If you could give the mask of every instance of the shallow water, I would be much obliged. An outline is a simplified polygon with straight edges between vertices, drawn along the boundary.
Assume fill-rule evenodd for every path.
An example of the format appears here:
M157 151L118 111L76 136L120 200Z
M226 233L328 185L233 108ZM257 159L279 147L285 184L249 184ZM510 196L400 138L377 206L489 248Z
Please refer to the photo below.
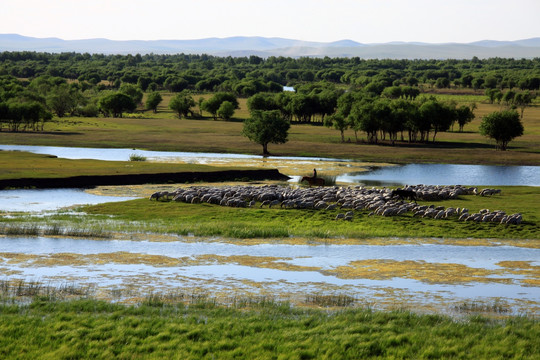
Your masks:
M15 145L0 145L0 150L13 150L54 155L58 157L72 159L92 159L114 161L128 161L131 154L136 154L146 157L148 161L206 164L216 166L234 166L266 168L277 168L284 174L295 177L293 181L297 181L300 176L309 175L313 168L317 168L320 175L336 176L336 182L345 183L388 186L393 185L419 184L440 185L455 185L500 186L509 185L540 186L540 166L499 166L477 165L435 164L410 164L402 166L383 166L355 161L313 157L263 157L254 155L209 153L149 151L134 149L83 148Z
M254 245L242 245L213 241L186 241L180 236L177 241L152 241L102 240L38 237L0 237L0 272L5 278L31 281L89 284L105 289L137 288L139 292L203 289L233 296L240 292L255 294L273 294L292 298L309 293L344 293L381 307L401 301L406 305L414 302L416 306L436 307L443 312L457 303L480 301L486 302L502 300L510 306L514 313L525 312L538 315L540 310L540 287L536 285L540 277L540 249L508 246L466 246L427 244L389 245L296 245L275 243ZM388 266L414 261L420 268L384 277L364 272L354 276L341 270L354 268L356 262L374 262L385 272ZM432 278L422 268L445 266L447 263L471 273L468 279L452 280L452 270L447 278L436 275Z
M540 186L540 166L501 166L479 165L433 164L406 164L408 165L381 168L368 172L346 174L338 177L337 181L352 183L364 183L376 185L394 185L417 184L442 185L468 185L501 186L507 185L514 186Z
M77 205L90 204L96 204L108 202L123 201L133 199L133 197L117 196L103 196L91 194L81 189L42 189L38 190L28 189L20 190L4 190L0 191L0 211L13 211L36 212L42 211L57 210L61 208Z

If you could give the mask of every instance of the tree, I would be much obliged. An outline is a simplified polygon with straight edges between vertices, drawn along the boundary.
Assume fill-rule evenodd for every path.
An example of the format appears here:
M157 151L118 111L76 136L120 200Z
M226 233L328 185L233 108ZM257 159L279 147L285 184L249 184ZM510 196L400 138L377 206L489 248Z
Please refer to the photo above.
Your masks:
M114 118L121 117L124 111L134 111L136 107L135 103L131 97L123 93L118 92L103 96L98 102L98 106L102 112L103 112L107 115L111 113Z
M329 116L324 119L324 125L327 127L332 127L335 129L340 131L341 135L341 142L345 142L344 136L344 132L348 127L349 124L343 114L339 113L337 113Z
M222 92L218 92L208 99L201 104L201 109L210 113L215 121L217 118L217 113L221 105L225 101L229 101L234 107L234 109L238 109L239 105L238 101L235 95L231 93Z
M366 132L369 143L377 143L377 132L380 128L380 123L375 115L374 106L372 102L368 101L364 101L360 102L356 102L353 106L349 115L349 120L352 126L355 131L362 131Z
M218 116L225 120L229 120L234 114L235 110L234 106L231 102L227 101L223 101L225 102L222 102L217 112Z
M530 91L526 91L521 93L517 93L514 97L513 101L514 105L520 108L521 112L521 119L523 119L524 109L531 104L536 95L529 92Z
M169 106L170 109L177 113L178 118L187 117L189 113L193 114L191 108L195 106L195 102L192 97L192 96L185 92L181 92L171 99Z
M122 83L119 90L120 92L125 94L131 97L136 105L141 103L143 97L143 93L141 89L137 86L133 84L127 83Z
M146 105L147 109L151 109L155 113L157 113L157 109L158 105L162 102L162 97L160 93L156 91L154 91L148 95L146 102Z
M257 110L252 113L250 118L245 119L242 134L255 143L262 145L263 149L263 156L267 156L271 154L268 151L268 144L270 143L279 144L287 142L288 132L290 126L290 122L282 118L280 111L276 110L268 111L263 111Z
M49 94L46 101L49 108L59 117L63 117L67 113L72 112L77 105L77 96L71 92L66 83L57 87L52 91Z
M494 112L483 117L482 122L479 128L481 134L494 139L497 145L497 149L505 151L509 142L516 137L523 135L524 128L521 122L519 113L514 110L504 110L506 111Z
M475 105L474 103L469 106L463 105L456 109L456 114L457 120L459 127L459 132L463 132L463 129L466 124L472 121L475 117L474 112L475 107L476 109L476 103Z

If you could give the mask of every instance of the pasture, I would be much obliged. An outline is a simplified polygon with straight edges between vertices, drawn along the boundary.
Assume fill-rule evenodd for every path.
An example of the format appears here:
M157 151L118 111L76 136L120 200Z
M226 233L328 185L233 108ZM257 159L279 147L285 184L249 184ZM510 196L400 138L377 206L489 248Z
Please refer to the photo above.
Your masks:
M170 151L194 151L228 153L260 154L262 150L260 145L251 142L241 135L242 125L241 120L248 117L246 99L239 99L240 107L231 121L215 121L206 116L200 119L179 119L166 107L172 94L164 94L164 101L156 115L150 111L142 111L131 118L62 118L46 124L44 133L21 132L15 133L0 132L0 143L5 144L130 148ZM501 106L496 104L478 103L475 120L465 126L463 133L452 131L438 134L436 143L420 144L409 144L405 142L392 146L387 143L376 145L369 145L364 142L365 137L364 133L359 133L359 143L356 143L353 130L345 130L346 143L342 143L338 131L323 126L303 125L292 125L289 134L289 142L279 145L269 144L269 150L273 155L306 156L353 159L364 161L401 163L451 163L474 164L519 165L536 165L540 163L540 108L537 104L526 109L523 121L525 134L511 142L508 151L495 151L493 142L477 133L482 116L490 112L500 110Z
M511 358L534 359L539 355L540 322L534 317L504 317L504 304L465 303L453 309L462 316L427 315L403 310L375 311L368 305L350 308L351 299L331 293L305 294L304 306L298 307L271 297L238 296L220 303L203 289L189 294L138 294L139 300L131 306L99 301L76 288L57 298L55 291L30 291L32 286L19 285L19 294L5 281L0 283L0 354L6 358L215 358L284 358L299 359L322 358L334 359L381 358ZM406 244L410 242L523 247L537 249L540 236L540 187L502 187L502 194L489 197L465 196L435 203L447 207L468 207L472 212L487 208L523 214L523 224L509 225L416 218L409 214L395 217L369 216L367 211L356 212L352 221L336 221L336 216L341 210L310 210L274 208L232 208L215 205L149 201L148 197L156 187L138 189L146 198L122 202L78 207L75 213L65 210L43 216L19 213L0 213L1 234L37 236L35 235L130 239L178 235L211 237L226 242L251 244L276 243L303 244ZM166 108L171 94L166 94L157 114L146 111L124 118L62 118L47 124L45 133L0 133L0 144L136 148L157 150L260 154L261 148L241 136L242 120L248 116L244 98L232 122L214 121L206 117L198 119L178 119ZM339 132L322 126L292 125L287 144L269 146L270 152L277 155L313 156L397 163L417 162L528 165L540 165L540 108L536 105L525 110L525 135L510 143L509 151L497 152L489 141L477 133L481 115L497 110L498 106L479 102L475 120L466 126L464 133L451 132L439 134L435 144L368 145L354 142L354 132L346 130L347 143L341 143ZM216 169L205 165L58 159L43 155L0 152L1 178L41 177L186 171L212 171ZM513 264L533 278L538 266ZM466 103L475 98L465 95L455 101ZM431 273L439 275L445 269L435 267ZM170 183L159 188L172 188L180 185Z
M206 358L235 359L347 359L370 358L507 358L536 359L540 351L538 341L540 325L537 320L518 318L503 320L490 320L476 316L464 321L456 321L443 316L414 314L404 311L380 312L367 309L348 309L336 311L291 308L288 303L275 302L270 298L253 299L237 298L230 307L216 306L210 299L203 297L188 306L179 303L168 304L165 298L152 296L142 300L139 306L126 306L86 299L67 302L50 301L45 298L38 298L29 305L0 304L0 352L4 358L70 359L81 358L106 359L183 359Z

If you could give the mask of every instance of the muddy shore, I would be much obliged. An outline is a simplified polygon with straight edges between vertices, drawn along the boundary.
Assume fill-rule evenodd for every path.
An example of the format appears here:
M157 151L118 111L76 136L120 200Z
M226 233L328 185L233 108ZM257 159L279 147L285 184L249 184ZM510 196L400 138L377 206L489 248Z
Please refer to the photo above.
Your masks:
M0 180L0 189L21 188L35 188L39 189L52 188L91 188L96 186L111 185L128 185L178 183L211 182L232 181L273 180L286 180L291 179L287 176L282 174L276 169L261 169L257 170L232 170L205 172L187 172L165 173L141 174L119 175L85 176L79 176L60 178L25 178Z

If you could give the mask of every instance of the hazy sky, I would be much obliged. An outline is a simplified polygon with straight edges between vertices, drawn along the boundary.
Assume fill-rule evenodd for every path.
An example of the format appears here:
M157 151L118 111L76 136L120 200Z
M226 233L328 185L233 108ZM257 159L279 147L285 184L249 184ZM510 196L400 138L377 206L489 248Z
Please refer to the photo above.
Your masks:
M516 40L540 36L540 0L186 0L0 0L0 34L14 33L36 37L55 37L66 39L106 38L117 40L196 39L212 37L249 36L280 37L302 40L327 42L348 39L364 43L399 41L417 41L434 43L447 42L469 42L488 39L495 40Z

